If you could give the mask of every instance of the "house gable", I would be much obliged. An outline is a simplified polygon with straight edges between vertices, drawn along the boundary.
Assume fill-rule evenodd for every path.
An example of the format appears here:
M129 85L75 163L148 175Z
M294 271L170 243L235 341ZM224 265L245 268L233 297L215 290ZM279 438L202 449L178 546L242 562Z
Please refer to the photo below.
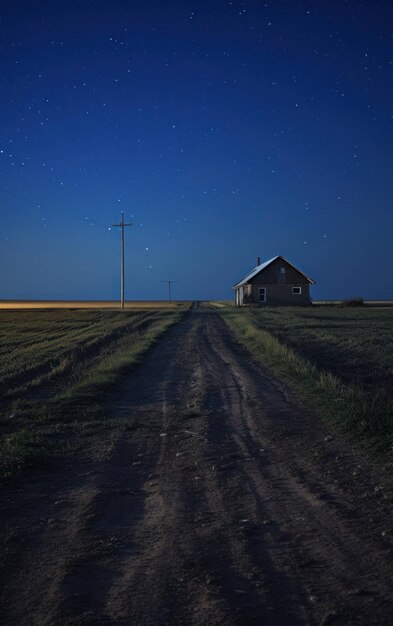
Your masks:
M279 257L252 277L248 282L254 285L259 284L280 284L307 285L314 281L312 281L300 271L282 257Z
M237 289L243 285L250 284L315 284L315 282L299 270L282 256L278 255L253 269L253 270L240 281L234 285L233 289ZM285 268L285 273L280 272L281 267Z

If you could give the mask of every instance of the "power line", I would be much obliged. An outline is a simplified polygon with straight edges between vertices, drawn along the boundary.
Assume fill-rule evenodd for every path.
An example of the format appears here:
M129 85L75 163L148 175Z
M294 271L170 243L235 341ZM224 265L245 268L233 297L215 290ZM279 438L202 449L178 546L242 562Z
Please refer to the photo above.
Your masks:
M74 214L57 209L51 207L41 202L38 202L22 195L0 187L0 192L8 195L14 198L22 201L32 206L37 209L42 209L49 212L77 221L82 222L86 224L88 222L101 227L105 228L106 230L110 230L106 224L97 221L96 219L79 216Z
M124 258L125 236L124 238L125 231L125 227L133 225L130 223L124 223L124 211L121 211L121 222L118 224L112 224L113 227L121 227L121 301L120 299L121 305L121 309L124 310L124 276L125 270L124 265Z

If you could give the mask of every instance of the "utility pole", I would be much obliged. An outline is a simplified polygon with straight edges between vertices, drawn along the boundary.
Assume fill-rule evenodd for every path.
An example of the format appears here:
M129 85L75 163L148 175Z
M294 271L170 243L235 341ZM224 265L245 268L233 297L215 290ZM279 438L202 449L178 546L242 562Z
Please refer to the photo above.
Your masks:
M168 285L168 301L171 302L172 302L171 293L171 285L176 282L180 282L177 280L162 280L161 282L167 283Z
M121 224L112 224L113 227L121 227L121 310L124 310L124 272L125 274L124 268L125 264L124 263L124 252L125 236L124 238L125 231L125 227L133 225L130 223L124 223L124 211L121 211Z

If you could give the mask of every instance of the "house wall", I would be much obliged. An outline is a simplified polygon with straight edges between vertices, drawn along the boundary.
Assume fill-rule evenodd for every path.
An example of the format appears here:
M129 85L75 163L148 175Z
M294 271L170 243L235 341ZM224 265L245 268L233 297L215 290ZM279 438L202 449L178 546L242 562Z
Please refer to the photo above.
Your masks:
M310 303L309 284L302 283L293 284L271 284L264 282L260 279L258 282L254 281L251 286L251 297L247 304L260 305L262 306L267 305L276 306L289 305L294 306L298 305L302 306L306 306ZM259 287L266 287L266 303L259 302ZM292 294L292 286L301 286L302 294Z
M235 295L235 303L240 306L245 305L275 306L292 305L306 306L310 304L310 294L309 283L305 280L304 275L285 261L281 259L277 259L259 274L253 278L246 284L239 288L239 301L236 303L236 292ZM266 302L259 302L259 288L266 287ZM302 294L292 294L292 288L293 287L301 287ZM283 266L285 269L285 273L279 271Z
M304 306L310 303L309 285L301 273L285 261L277 259L258 275L251 280L251 297L249 301L250 304L271 305L275 306L286 305L299 305ZM266 287L266 303L259 303L259 293L258 291L260 287ZM302 294L292 294L292 288L293 286L301 287ZM285 267L285 274L280 271L281 267Z

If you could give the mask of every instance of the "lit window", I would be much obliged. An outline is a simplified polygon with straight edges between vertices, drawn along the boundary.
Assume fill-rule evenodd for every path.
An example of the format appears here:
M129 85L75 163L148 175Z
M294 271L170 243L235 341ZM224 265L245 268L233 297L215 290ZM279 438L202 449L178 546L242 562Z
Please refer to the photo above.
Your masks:
M302 293L301 288L302 287L292 287L292 294L294 295L298 295Z

